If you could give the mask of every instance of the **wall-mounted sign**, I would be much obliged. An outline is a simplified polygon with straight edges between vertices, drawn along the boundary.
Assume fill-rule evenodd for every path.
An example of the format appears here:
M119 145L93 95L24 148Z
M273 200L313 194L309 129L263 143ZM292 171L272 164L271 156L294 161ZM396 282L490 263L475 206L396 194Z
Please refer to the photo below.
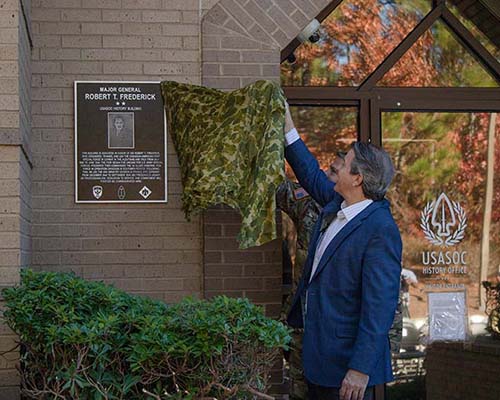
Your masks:
M75 101L75 199L77 203L94 203L167 202L166 170L167 166L167 151L166 120L159 82L91 81L74 81Z
M467 338L467 333L468 327L467 318L466 294L464 290L457 292L434 292L428 293L429 331L429 342L438 341L465 341Z

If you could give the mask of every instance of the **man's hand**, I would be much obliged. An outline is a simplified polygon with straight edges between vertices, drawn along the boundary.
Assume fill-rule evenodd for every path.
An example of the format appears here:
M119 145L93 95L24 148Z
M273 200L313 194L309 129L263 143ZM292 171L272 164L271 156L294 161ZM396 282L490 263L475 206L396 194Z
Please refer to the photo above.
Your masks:
M288 103L285 100L285 109L286 107L285 116L285 124L284 131L285 135L287 133L295 127L290 112Z
M342 382L342 385L339 393L340 395L340 400L362 400L369 380L369 376L356 370L351 369L347 371L347 372Z

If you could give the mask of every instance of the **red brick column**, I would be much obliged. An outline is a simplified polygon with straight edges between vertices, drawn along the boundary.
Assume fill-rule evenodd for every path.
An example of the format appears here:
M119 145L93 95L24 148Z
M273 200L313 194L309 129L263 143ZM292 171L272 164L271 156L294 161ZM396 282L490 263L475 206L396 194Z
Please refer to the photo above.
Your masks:
M206 212L204 218L205 297L223 294L234 297L247 297L254 302L265 305L266 314L273 317L278 316L281 308L282 283L281 274L282 270L281 259L281 240L276 240L265 245L244 250L239 250L236 238L241 226L241 219L238 213L226 207L218 207Z

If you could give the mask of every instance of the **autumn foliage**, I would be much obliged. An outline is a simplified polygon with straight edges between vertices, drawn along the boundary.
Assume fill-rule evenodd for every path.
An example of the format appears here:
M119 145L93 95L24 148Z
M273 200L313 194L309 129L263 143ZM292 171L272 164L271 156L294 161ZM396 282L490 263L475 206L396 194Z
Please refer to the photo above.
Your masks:
M404 237L407 258L412 259L418 253L411 247L412 239L418 247L426 244L419 225L420 213L424 206L444 192L455 201L459 201L467 211L468 223L465 245L477 257L481 239L486 189L488 130L491 113L407 112L384 112L381 116L384 146L393 158L397 171L389 197ZM282 63L282 84L286 86L359 86L406 36L430 10L430 2L423 0L346 0L322 23L321 38L318 43L304 43L295 50L296 63ZM423 35L414 44L379 82L376 86L419 87L499 87L497 83L454 37L442 21L438 21ZM292 109L295 125L324 169L332 162L336 151L346 149L351 141L357 138L357 109L353 107L313 107L299 106ZM494 194L490 234L492 252L490 265L494 270L500 262L500 130L500 117L496 117L496 141L494 155Z

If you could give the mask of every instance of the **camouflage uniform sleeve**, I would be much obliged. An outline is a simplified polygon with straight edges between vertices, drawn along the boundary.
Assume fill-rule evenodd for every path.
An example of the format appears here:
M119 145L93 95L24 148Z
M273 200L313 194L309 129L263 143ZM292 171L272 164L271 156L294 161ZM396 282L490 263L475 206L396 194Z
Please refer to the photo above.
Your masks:
M288 179L286 179L283 183L279 185L276 194L276 199L277 207L284 212L296 223L299 217L298 213L298 209L295 205L296 201L294 197L294 191L298 186Z

